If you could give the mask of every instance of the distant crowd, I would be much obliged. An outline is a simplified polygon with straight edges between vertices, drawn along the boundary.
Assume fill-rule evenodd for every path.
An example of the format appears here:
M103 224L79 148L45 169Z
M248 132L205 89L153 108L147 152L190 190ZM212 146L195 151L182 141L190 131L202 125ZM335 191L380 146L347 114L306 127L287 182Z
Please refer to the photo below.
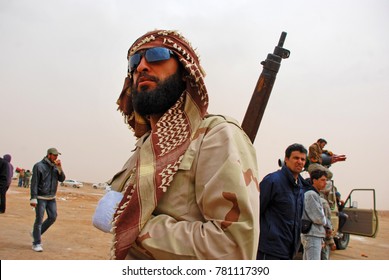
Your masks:
M16 168L16 172L18 175L18 187L20 187L29 188L32 175L32 173L30 170L26 170L22 168Z
M14 167L11 162L12 158L11 154L6 154L1 158L0 156L0 212L1 214L5 213L6 209L6 194L11 184L13 179L18 179L18 187L29 188L32 176L32 172L23 168L18 167L14 170ZM16 178L13 176L16 175Z

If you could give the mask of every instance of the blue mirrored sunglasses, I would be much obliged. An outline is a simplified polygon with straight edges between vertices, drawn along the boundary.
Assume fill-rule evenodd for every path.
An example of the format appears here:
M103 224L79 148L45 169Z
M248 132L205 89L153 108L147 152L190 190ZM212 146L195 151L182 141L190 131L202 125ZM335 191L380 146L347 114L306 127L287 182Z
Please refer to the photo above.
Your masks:
M140 51L129 57L128 70L131 74L139 64L143 56L146 60L149 63L167 60L173 55L172 51L166 48L162 47L156 47Z

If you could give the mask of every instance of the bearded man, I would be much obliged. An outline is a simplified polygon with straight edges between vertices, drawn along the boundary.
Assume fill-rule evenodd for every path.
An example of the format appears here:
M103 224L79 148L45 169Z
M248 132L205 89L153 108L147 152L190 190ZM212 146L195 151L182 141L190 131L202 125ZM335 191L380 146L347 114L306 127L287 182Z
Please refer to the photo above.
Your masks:
M256 153L251 142L236 121L228 117L207 114L208 96L204 81L204 73L199 62L199 58L187 40L176 31L156 30L145 34L135 41L128 51L129 68L122 92L118 100L119 109L137 138L135 151L119 173L114 176L109 183L113 190L124 194L112 219L114 239L111 253L113 259L255 259L259 233L259 204Z

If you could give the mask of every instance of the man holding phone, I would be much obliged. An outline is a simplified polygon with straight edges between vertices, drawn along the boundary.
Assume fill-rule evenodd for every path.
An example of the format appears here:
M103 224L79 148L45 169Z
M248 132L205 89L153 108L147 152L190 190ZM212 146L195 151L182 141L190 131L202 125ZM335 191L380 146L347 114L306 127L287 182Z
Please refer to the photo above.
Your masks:
M43 250L41 242L41 235L55 222L57 215L56 197L58 181L63 182L65 179L65 175L62 169L61 161L58 158L59 153L60 154L56 148L51 148L47 150L47 155L39 162L34 165L30 191L31 195L30 201L30 205L35 208L36 216L33 228L32 237L33 235L33 242L32 249L37 252L42 252ZM44 213L46 210L47 216L46 221L43 221Z

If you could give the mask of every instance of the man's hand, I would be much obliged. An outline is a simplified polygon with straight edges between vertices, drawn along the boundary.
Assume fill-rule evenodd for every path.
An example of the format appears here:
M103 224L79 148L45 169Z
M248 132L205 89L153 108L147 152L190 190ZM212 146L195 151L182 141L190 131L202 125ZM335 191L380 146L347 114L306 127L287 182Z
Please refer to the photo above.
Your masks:
M35 208L37 204L37 199L31 199L30 202L30 206L34 207Z
M56 165L59 172L60 173L62 173L62 164L60 159L58 159L53 163Z
M330 228L326 228L326 237L329 238L333 235L333 229Z

